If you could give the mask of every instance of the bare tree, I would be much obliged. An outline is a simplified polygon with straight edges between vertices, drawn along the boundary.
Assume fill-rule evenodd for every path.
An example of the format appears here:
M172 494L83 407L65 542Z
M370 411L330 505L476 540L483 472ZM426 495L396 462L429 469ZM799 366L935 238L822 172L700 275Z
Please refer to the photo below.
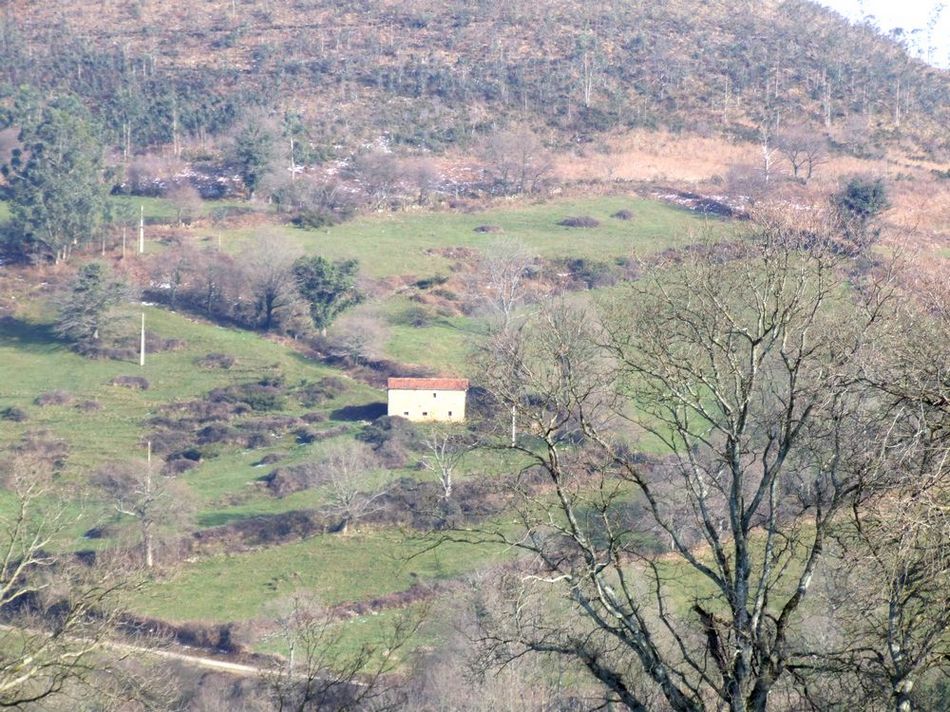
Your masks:
M549 154L536 134L527 128L516 128L495 133L487 141L482 151L482 157L489 180L504 194L532 193L541 189L543 181L553 170L554 165Z
M360 183L373 209L377 210L393 200L399 192L399 188L402 177L402 167L398 158L389 152L379 151L374 151L362 154L355 159L353 167L353 172Z
M277 666L267 680L274 710L302 712L311 711L342 712L366 709L395 709L400 699L387 676L398 666L401 654L418 630L425 614L406 614L397 619L378 645L364 644L353 652L345 652L342 628L327 609L309 596L298 594L279 604L275 620L277 630L275 636L287 651L285 662Z
M292 269L294 260L298 255L274 235L263 234L256 236L253 246L239 256L238 264L245 277L253 302L254 320L261 329L267 331L277 326L284 315L299 298Z
M827 161L827 141L813 129L804 126L785 128L778 133L774 142L776 147L788 161L792 168L794 178L800 178L805 182L812 178L816 167Z
M452 493L453 477L456 469L461 463L466 455L471 449L471 445L460 433L440 428L434 427L423 437L423 442L426 452L421 461L426 470L434 475L442 488L445 499L449 499Z
M182 227L185 223L190 223L198 217L202 207L202 197L196 188L188 182L177 182L167 191L166 198L171 201L176 211L178 226Z
M484 247L481 260L468 288L473 300L486 306L502 321L500 328L507 329L511 324L516 310L528 300L529 295L528 282L531 270L536 265L536 258L523 243L516 240L497 239L492 241Z
M540 563L522 581L512 619L497 629L486 629L484 642L501 661L532 652L565 656L582 664L605 688L607 698L635 710L654 709L654 695L679 712L713 709L764 710L790 691L801 651L796 645L800 613L838 517L859 502L859 486L868 464L866 445L882 425L873 396L858 376L858 359L870 330L885 316L886 289L873 283L851 293L844 289L841 258L814 237L775 223L763 226L741 256L725 265L700 255L629 286L626 293L602 305L600 313L544 312L510 357L517 377L512 384L510 363L486 373L496 399L518 408L533 439L514 448L531 461L530 476L543 476L550 490L543 496L527 485L514 493L523 530L482 532L489 538L527 551ZM670 453L660 478L652 477L628 445L637 432L647 433ZM552 590L562 593L567 620L529 614L519 603L532 595L550 598ZM643 543L654 532L652 548L666 542L671 552L658 560Z
M13 503L0 518L0 606L4 611L4 620L0 628L0 706L14 708L41 704L46 705L78 686L91 684L94 671L108 651L108 638L121 612L120 598L135 585L118 566L100 566L81 564L69 555L54 553L64 550L70 527L75 526L75 514L53 503L61 500L63 493L61 484L54 488L48 463L36 457L20 456L4 462L0 470Z
M433 192L439 187L441 178L437 165L431 159L423 157L403 161L402 170L408 182L416 190L416 203L420 206L427 205Z
M173 522L182 523L191 515L186 488L173 478L161 475L153 471L153 466L150 460L130 463L114 464L101 469L94 477L95 484L107 492L113 499L116 513L134 518L140 532L143 564L147 570L155 566L155 553L161 530Z
M390 331L386 323L380 318L367 314L360 314L349 317L345 317L333 326L332 333L331 351L332 355L348 359L355 363L362 363L368 360L378 359L384 357L385 349L390 337Z
M355 442L347 442L330 446L318 465L328 483L328 510L338 516L340 521L336 531L341 534L346 534L351 526L381 506L380 498L386 493L386 487L367 492L367 475L379 468L379 463L371 448L363 444Z
M890 422L868 453L870 461L862 485L867 501L852 509L850 526L842 526L836 537L841 548L839 581L845 582L831 594L836 623L845 633L845 639L825 651L814 668L826 677L848 675L865 694L868 708L874 704L900 712L930 708L921 701L922 684L932 672L950 673L950 467L950 358L944 346L950 339L950 320L938 312L935 316L916 305L916 299L908 298L890 329L875 334L875 347L866 361L864 375L879 391Z

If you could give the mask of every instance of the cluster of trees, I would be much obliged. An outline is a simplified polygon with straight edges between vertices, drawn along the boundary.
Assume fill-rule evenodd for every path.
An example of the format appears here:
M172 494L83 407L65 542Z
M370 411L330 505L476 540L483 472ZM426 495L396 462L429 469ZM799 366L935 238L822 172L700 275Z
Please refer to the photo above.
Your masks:
M173 307L188 308L213 319L230 321L251 328L280 331L299 336L316 329L325 335L327 329L340 313L362 300L355 283L359 264L354 260L331 261L319 256L299 257L260 234L251 247L234 258L219 252L178 249L155 265L154 282L159 286L148 293Z

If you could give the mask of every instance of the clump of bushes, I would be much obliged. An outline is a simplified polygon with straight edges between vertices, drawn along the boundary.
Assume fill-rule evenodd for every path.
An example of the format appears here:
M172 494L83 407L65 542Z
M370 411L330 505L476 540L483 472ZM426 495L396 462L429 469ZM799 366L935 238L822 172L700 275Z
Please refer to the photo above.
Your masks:
M330 480L330 473L328 469L319 467L316 463L304 463L296 466L276 468L262 479L266 487L275 496L282 497L324 484Z
M474 228L474 231L478 233L495 234L502 233L503 229L497 225L481 225Z
M399 417L382 416L366 427L357 435L357 439L372 446L375 453L386 467L392 468L405 466L409 459L409 453L413 450L421 447L421 441L418 431L410 421Z
M196 360L196 365L203 368L212 369L229 369L235 364L236 360L233 356L224 353L212 352Z
M66 442L49 431L44 429L25 432L13 450L18 454L31 456L49 463L54 470L59 470L64 466L70 449Z
M577 228L597 228L601 223L596 219L590 216L574 216L572 217L567 217L559 221L557 224L564 227Z
M25 422L28 418L28 414L23 409L13 406L11 406L0 410L0 419L18 423Z
M312 407L325 401L333 399L343 393L347 389L345 381L337 377L331 376L323 378L317 382L304 384L297 392L297 396L302 405L306 407Z
M422 328L431 324L433 316L428 308L420 305L411 305L395 316L392 320L396 325L403 325L418 328Z
M149 381L145 378L140 376L115 376L110 382L111 385L125 387L145 391L150 387Z
M185 473L198 466L198 462L187 459L181 458L167 461L162 468L162 474L166 476L177 476Z
M612 218L624 221L628 221L633 219L634 214L631 210L625 209L621 209L611 215Z
M48 406L59 406L68 405L72 400L72 395L66 391L62 390L53 390L41 394L36 397L34 401L35 405L43 407Z
M75 404L76 409L82 412L87 413L93 412L101 410L101 405L98 401L92 400L83 400Z
M208 400L214 403L245 403L252 411L267 411L284 409L286 401L282 378L266 378L256 382L215 389L208 393Z

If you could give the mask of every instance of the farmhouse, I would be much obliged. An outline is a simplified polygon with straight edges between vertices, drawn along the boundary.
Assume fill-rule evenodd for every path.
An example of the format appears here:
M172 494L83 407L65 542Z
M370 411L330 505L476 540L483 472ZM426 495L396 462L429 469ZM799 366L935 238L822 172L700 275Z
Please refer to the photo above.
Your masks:
M465 417L466 394L469 384L468 379L446 378L389 378L388 383L388 415L403 417L413 421L463 421Z

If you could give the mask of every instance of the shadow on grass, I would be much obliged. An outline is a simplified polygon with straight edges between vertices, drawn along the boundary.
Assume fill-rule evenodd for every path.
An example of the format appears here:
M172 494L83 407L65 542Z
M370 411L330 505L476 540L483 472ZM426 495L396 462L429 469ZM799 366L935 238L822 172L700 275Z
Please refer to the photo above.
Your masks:
M226 525L234 522L248 519L266 514L266 512L239 512L213 511L199 514L197 521L200 528L209 528Z
M331 411L330 418L339 421L372 421L387 414L387 404L383 402L372 402L366 404L345 406Z
M20 349L32 351L46 351L66 348L66 345L56 335L51 324L37 324L21 320L11 316L0 317L0 339Z

